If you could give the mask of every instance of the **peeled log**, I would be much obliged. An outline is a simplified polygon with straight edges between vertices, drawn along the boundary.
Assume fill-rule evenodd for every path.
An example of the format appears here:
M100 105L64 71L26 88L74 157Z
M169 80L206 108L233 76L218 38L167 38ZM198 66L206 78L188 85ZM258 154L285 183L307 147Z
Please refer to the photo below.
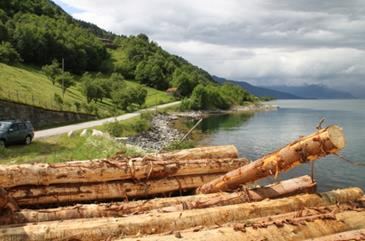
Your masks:
M101 160L81 161L77 161L53 164L38 163L34 164L8 165L0 165L0 187L7 188L24 185L45 185L67 183L79 183L102 182L118 180L135 179L142 179L156 177L161 177L191 175L218 173L224 173L247 164L247 159L237 159L238 155L237 149L232 145L227 146L218 146L189 149L174 152L152 155L148 155L142 158L136 158L128 159L123 157L119 157Z
M143 238L135 238L123 239L119 241L168 241L172 240L191 241L243 241L241 240L250 241L264 240L277 241L298 241L311 238L316 238L310 240L321 241L335 241L354 240L350 238L336 239L337 235L329 236L331 239L321 238L317 238L326 235L332 234L339 232L349 231L345 237L360 237L363 239L355 239L358 240L364 240L364 229L356 231L350 231L351 230L361 228L365 228L365 211L358 212L354 211L346 211L335 214L334 218L320 218L320 217L312 219L312 217L294 218L292 223L273 224L266 226L246 227L241 230L233 227L225 227L194 232L181 232L178 239L176 239L176 235L156 236L152 236ZM303 219L299 223L295 224L295 219Z
M140 214L155 209L161 209L165 211L178 210L198 209L203 208L243 203L253 201L260 201L267 198L271 199L276 198L293 195L301 193L314 192L316 185L309 176L300 177L283 181L277 184L259 188L232 193L218 193L203 195L186 196L169 198L159 198L146 201L140 201L124 202L108 204L98 204L78 205L69 207L35 210L24 209L9 215L0 216L0 225L19 223L32 223L46 221L62 220L84 218L117 217L133 214Z
M278 176L279 172L288 170L302 163L306 163L327 155L335 153L344 148L345 144L345 140L342 128L335 125L333 125L318 131L308 136L299 139L292 143L249 164L232 171L200 187L197 191L199 193L211 193L233 189L238 187L239 185L248 183L272 175Z
M355 240L365 240L365 228L361 229L344 232L338 233L335 234L322 237L305 240L308 241L336 241ZM364 218L365 220L365 217Z
M4 241L43 240L91 240L96 241L116 238L120 238L133 235L156 234L187 229L200 226L205 226L222 225L229 222L243 221L251 218L268 217L268 216L303 210L305 208L324 206L339 203L355 201L363 195L361 189L355 188L337 190L329 192L325 195L307 194L275 200L266 200L259 202L233 205L203 209L189 210L180 212L162 213L152 213L139 215L135 215L122 218L105 218L83 219L45 222L37 224L31 224L8 226L2 226L0 229L0 240ZM358 214L363 215L363 212L352 212L347 216L353 218ZM358 219L353 219L355 223L365 218L362 216Z
M175 191L185 191L197 188L204 183L216 178L221 175L215 174L210 175L188 176L167 178L154 180L152 179L145 182L120 181L116 181L101 183L93 183L81 184L77 183L69 184L59 184L48 186L26 186L16 187L8 190L9 195L14 198L19 206L30 206L46 204L52 204L73 203L81 201L88 201L88 202L100 200L124 199L168 193Z

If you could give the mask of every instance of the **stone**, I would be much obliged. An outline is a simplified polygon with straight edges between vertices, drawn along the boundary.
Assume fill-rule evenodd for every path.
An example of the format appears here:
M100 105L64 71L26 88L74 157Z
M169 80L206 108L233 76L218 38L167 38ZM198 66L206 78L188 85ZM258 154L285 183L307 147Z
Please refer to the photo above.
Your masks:
M75 132L73 131L69 131L71 132L68 132L67 136L69 137L73 137L75 134Z
M105 133L101 131L94 129L92 129L92 133L91 136L98 137L104 137L105 135Z
M123 144L127 144L126 143L128 139L128 137L117 137L113 139L115 139L115 141L116 141Z
M88 129L84 129L80 134L81 137L86 137L88 134Z

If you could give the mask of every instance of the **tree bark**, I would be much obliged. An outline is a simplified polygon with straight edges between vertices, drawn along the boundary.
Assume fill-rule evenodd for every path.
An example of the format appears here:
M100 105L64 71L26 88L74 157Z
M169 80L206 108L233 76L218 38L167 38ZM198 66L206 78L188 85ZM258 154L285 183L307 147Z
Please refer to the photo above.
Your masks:
M118 180L135 179L139 180L155 177L179 176L218 173L226 172L247 164L247 160L243 158L237 160L238 152L234 146L222 146L206 147L183 150L175 152L152 155L148 155L142 158L136 158L128 159L124 157L118 157L101 160L80 161L52 164L39 163L35 164L7 165L0 165L0 187L7 188L24 185L45 185L67 183L79 183L102 182Z
M159 194L167 194L176 191L186 191L194 189L202 185L202 184L220 176L219 174L210 174L208 175L173 177L162 179L153 179L143 182L121 181L116 181L101 183L92 183L82 184L78 183L68 184L59 184L47 186L26 186L16 187L8 190L9 195L13 197L19 206L31 206L49 204L73 203L82 201L93 202L91 201L114 200L119 200L137 197L151 196Z
M322 237L315 238L306 240L309 241L336 241L355 240L365 240L365 228L361 228L363 229L360 229L344 232L334 234Z
M359 188L351 188L340 190L332 191L323 196L314 194L307 194L275 200L265 200L260 202L240 204L203 209L190 210L167 213L151 213L139 215L134 215L122 218L106 218L84 219L45 222L37 224L31 224L11 226L3 226L0 229L0 240L6 241L35 240L91 240L95 241L126 237L131 235L160 234L166 232L172 232L202 226L207 226L222 225L226 223L242 221L252 218L266 217L274 215L303 210L307 208L323 206L340 203L340 200L350 202L359 199L363 194ZM344 218L345 221L351 219L349 222L353 220L354 225L358 225L360 219L365 223L364 212L350 212L347 216L349 219Z
M365 211L358 212L354 211L345 211L335 214L332 219L331 216L321 215L314 217L293 218L291 221L281 223L277 222L270 225L259 225L252 227L245 227L245 225L236 225L233 227L223 227L199 231L199 229L186 232L177 232L173 235L160 236L160 235L148 236L144 238L129 238L115 241L165 241L176 240L203 241L207 240L212 241L239 241L243 240L248 241L266 240L275 241L297 241L307 239L318 241L335 241L354 240L350 238L360 237L360 241L364 239L365 217ZM347 233L339 234L334 234L338 232L344 232L348 231ZM360 228L361 230L349 231ZM320 237L333 234L327 237ZM341 240L340 237L346 237Z
M218 193L203 195L186 196L170 198L160 198L147 201L142 201L124 202L108 204L98 204L78 205L69 207L35 210L24 209L11 215L6 215L0 216L0 225L20 223L32 223L46 221L65 220L70 219L89 218L112 217L120 217L132 214L139 214L147 212L154 209L160 209L165 212L180 210L196 209L236 204L254 201L260 201L267 198L273 199L302 193L310 193L315 191L316 184L314 184L309 176L303 176L264 187L231 193Z
M335 153L344 148L345 144L345 140L342 128L334 125L318 131L308 136L299 139L292 143L249 164L232 171L198 188L197 193L210 193L228 190L236 188L240 185L255 181L262 178L272 175L276 176L281 172L292 168L302 163L306 163L312 161L329 154Z
M15 200L8 194L6 190L0 187L0 211L2 212L7 211L11 211L9 212L13 213L19 210L19 208Z

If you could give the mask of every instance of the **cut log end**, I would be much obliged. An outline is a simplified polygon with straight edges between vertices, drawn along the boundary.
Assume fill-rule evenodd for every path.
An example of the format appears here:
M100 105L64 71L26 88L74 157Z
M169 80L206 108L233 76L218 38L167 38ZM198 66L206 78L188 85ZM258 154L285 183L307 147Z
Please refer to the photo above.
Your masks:
M333 145L339 149L340 150L344 148L346 144L344 133L342 128L336 125L331 125L333 126L329 126L328 129L327 128L329 138Z

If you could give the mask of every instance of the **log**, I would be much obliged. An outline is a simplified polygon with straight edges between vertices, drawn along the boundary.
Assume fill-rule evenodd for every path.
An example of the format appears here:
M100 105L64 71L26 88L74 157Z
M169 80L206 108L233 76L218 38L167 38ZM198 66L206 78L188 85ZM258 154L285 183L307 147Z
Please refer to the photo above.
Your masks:
M210 174L208 175L190 176L174 177L162 179L151 179L145 182L119 181L114 181L102 183L90 183L82 184L78 183L66 184L59 184L47 186L26 186L16 187L8 190L9 195L14 198L14 199L20 207L52 204L73 203L83 201L87 202L109 200L120 200L139 197L151 196L161 194L167 194L176 191L186 191L194 189L200 186L204 183L220 176L222 174Z
M271 175L275 175L275 177L281 172L292 168L302 163L306 163L327 155L335 153L344 148L345 144L345 140L342 128L335 125L333 125L318 131L308 136L301 138L290 144L251 163L230 172L198 188L197 193L210 193L234 189L243 184L249 183Z
M102 182L118 180L135 179L139 180L148 178L159 177L193 175L228 172L241 166L247 164L247 160L243 158L237 160L238 152L234 146L229 146L218 146L189 149L175 152L152 155L148 155L142 158L136 158L128 159L122 156L102 160L80 161L52 164L40 163L32 164L10 165L0 165L0 187L7 188L24 185L46 185L68 183L79 183Z
M66 207L35 210L24 209L9 215L0 216L0 225L10 224L31 223L47 221L87 218L114 217L122 217L127 215L144 213L154 209L162 209L164 212L176 210L180 210L197 209L211 207L238 204L253 201L260 201L267 198L271 199L289 196L301 193L309 193L314 192L316 185L309 176L303 176L264 187L232 193L218 193L203 195L186 196L170 198L159 198L146 201L140 201L100 204L91 204Z
M9 212L13 213L19 210L19 208L15 200L8 194L6 190L0 187L0 211L2 212L7 211L11 211Z
M324 238L318 238L320 237L338 232L349 231L345 237L360 237L364 238L363 232L365 227L365 211L358 212L354 211L344 211L334 215L334 217L323 215L311 216L300 218L293 218L292 220L282 223L276 222L269 225L257 225L253 227L245 227L245 225L235 225L232 227L224 227L213 229L199 231L199 227L195 230L187 232L177 232L173 235L157 236L148 236L144 238L130 238L119 240L122 241L168 241L172 240L193 241L203 241L207 240L212 241L239 241L243 240L252 241L262 240L279 241L297 241L312 238L317 241L332 241L336 240L340 241L349 240L351 239L333 239L331 238L338 238L338 235L329 236L331 239ZM351 231L348 230L362 228L361 230ZM364 239L356 239L360 240Z
M305 240L308 241L336 241L355 240L365 240L365 228L361 229L338 233L332 235L328 235L323 237L316 238Z
M156 234L187 229L200 226L205 226L222 225L229 222L237 222L246 220L252 218L266 217L289 212L299 211L305 208L317 207L338 204L342 201L350 202L359 199L363 194L361 189L354 188L332 191L323 196L315 194L305 194L281 199L269 200L265 200L258 202L233 205L203 209L187 210L182 212L160 213L151 213L118 218L105 218L83 219L44 222L36 224L14 225L0 227L0 240L6 241L35 240L92 240L94 241L125 237L133 235ZM347 216L352 218L357 225L359 220L364 220L363 212L352 212ZM361 218L354 219L355 216L362 214Z

